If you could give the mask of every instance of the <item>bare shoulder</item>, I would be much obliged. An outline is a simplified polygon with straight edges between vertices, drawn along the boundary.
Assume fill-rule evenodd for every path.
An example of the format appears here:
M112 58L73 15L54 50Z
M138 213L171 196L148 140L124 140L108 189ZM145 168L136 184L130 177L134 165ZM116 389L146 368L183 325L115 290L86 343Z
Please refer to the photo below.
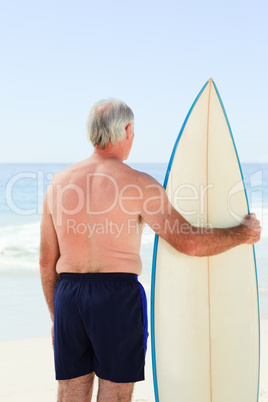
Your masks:
M70 179L73 175L81 172L85 166L86 162L87 164L88 159L84 159L86 160L79 161L75 163L70 165L54 174L51 181L51 184L61 184L67 180L71 180Z
M146 173L142 172L138 172L137 177L137 183L143 192L144 196L144 200L145 199L152 197L158 197L160 196L164 198L166 197L166 193L165 190L161 184L153 177Z
M162 187L160 183L153 177L146 173L132 168L127 165L125 165L128 169L127 173L131 175L135 180L137 184L142 186L143 187L149 186L152 185L156 185Z

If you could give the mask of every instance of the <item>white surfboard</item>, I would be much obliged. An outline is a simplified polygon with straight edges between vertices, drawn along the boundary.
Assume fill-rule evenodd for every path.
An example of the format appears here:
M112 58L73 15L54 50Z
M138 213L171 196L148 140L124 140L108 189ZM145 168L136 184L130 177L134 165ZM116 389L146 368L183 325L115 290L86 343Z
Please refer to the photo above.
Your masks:
M156 402L258 402L259 374L259 312L257 278L254 247L250 245L242 245L216 256L210 257L191 257L178 252L162 239L156 236L154 249L151 302L151 320L153 371ZM248 213L248 204L239 161L228 120L221 99L214 83L211 78L201 90L187 116L175 145L168 168L164 185L171 203L191 224L205 228L208 223L216 227L224 228L238 225Z

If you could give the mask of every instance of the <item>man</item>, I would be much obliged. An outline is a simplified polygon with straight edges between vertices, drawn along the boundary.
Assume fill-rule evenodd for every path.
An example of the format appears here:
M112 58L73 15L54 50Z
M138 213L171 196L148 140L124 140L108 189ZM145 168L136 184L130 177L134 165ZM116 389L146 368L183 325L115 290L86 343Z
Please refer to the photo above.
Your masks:
M254 214L248 215L239 226L227 229L213 229L202 231L192 226L172 207L162 186L150 176L130 168L122 162L127 159L131 149L134 136L134 116L130 108L121 101L111 100L98 103L91 110L87 123L88 135L94 146L94 151L91 157L68 167L55 175L44 197L41 228L40 265L43 288L53 324L52 331L54 346L56 377L59 381L58 402L91 401L94 373L99 377L98 401L130 401L135 381L143 380L147 337L147 322L146 299L143 287L136 279L142 270L140 251L142 228L145 223L179 251L194 256L208 256L217 254L244 243L255 244L260 238L260 224ZM174 227L179 229L174 233Z

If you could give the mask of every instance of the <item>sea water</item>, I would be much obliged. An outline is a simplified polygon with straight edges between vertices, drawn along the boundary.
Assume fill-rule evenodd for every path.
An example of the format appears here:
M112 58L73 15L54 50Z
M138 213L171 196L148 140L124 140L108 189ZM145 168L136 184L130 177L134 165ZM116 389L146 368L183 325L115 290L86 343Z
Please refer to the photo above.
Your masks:
M38 265L40 237L40 224L42 209L42 202L44 194L53 174L65 168L69 164L0 164L0 308L0 340L5 340L48 335L50 330L50 318L42 291ZM261 318L268 318L268 259L266 253L268 246L268 165L258 164L243 164L242 167L251 211L256 211L263 227L262 240L256 246L256 254ZM142 238L141 254L143 266L143 272L140 276L140 280L144 286L149 300L150 300L150 288L154 234L146 225ZM131 164L133 168L148 173L163 185L167 164Z

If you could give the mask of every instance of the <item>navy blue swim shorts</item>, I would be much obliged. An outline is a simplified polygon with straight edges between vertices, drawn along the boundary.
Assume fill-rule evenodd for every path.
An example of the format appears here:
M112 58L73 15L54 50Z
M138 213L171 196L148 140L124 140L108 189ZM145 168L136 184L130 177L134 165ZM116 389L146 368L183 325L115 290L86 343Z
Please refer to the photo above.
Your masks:
M145 292L136 275L129 273L62 273L55 289L54 306L54 352L56 380L64 380L74 378L88 374L94 371L99 378L118 383L138 382L144 379L144 368L148 334L147 305Z

